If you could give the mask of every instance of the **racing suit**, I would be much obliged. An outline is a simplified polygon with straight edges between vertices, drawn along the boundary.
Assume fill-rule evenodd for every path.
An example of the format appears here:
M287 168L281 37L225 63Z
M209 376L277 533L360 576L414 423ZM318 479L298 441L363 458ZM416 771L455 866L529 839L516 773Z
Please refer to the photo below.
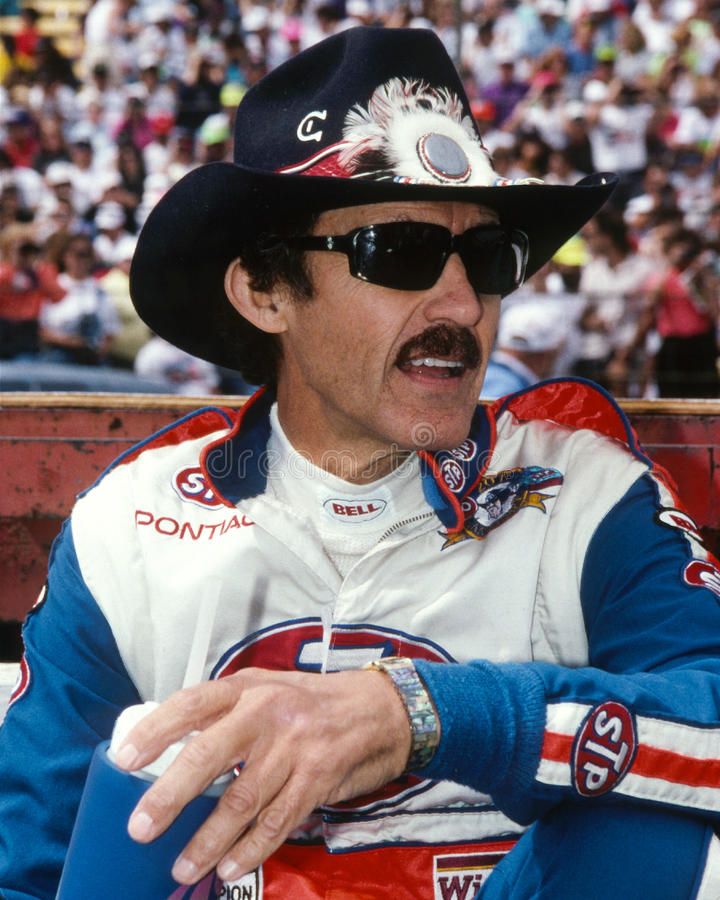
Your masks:
M523 878L560 878L569 858L598 859L611 847L614 877L627 886L624 859L647 864L671 842L677 848L676 885L666 882L665 898L718 896L720 852L712 827L720 808L720 571L677 501L668 477L647 459L622 413L606 394L581 381L553 381L476 409L469 438L453 450L418 454L427 514L391 524L380 541L342 577L332 566L302 512L279 508L268 489L263 453L269 439L271 395L261 390L237 413L211 407L190 415L124 454L77 503L51 553L48 585L25 623L22 673L0 734L0 891L6 899L53 898L92 750L110 731L120 709L146 699L162 700L180 688L208 577L222 583L204 676L221 678L245 666L330 672L386 655L412 656L439 711L443 739L429 766L371 796L320 810L257 872L236 885L216 885L211 875L187 897L310 898L470 898L487 881L483 896L563 896L556 884L546 893L511 893ZM582 834L585 822L594 836L569 854L561 835ZM615 896L656 896L632 888ZM567 897L599 897L588 887Z

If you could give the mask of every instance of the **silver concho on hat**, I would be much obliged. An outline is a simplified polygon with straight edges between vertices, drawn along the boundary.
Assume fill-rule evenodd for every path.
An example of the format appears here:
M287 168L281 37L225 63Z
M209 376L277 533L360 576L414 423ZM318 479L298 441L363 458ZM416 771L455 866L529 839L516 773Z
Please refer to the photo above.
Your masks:
M432 175L443 182L462 183L468 180L472 171L470 162L465 152L454 139L446 135L438 133L429 133L422 136L417 143L417 153L423 167Z

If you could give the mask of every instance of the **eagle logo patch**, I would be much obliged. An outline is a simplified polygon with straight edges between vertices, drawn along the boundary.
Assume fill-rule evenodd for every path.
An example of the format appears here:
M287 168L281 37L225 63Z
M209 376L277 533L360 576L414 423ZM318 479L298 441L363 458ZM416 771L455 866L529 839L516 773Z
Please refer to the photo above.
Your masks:
M530 466L504 470L484 476L472 494L464 498L462 504L465 514L464 530L452 535L445 534L446 540L442 549L469 539L482 540L493 530L516 514L519 510L530 507L546 513L545 503L556 495L544 493L544 491L563 482L563 476L557 469L549 467Z

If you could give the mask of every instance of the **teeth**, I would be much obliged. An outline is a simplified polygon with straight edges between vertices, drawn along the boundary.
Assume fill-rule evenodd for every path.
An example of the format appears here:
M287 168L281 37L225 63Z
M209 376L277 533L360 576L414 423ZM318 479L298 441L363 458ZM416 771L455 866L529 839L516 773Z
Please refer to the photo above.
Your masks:
M423 358L423 359L410 360L410 365L417 367L425 366L430 367L460 368L464 366L461 362L434 358Z

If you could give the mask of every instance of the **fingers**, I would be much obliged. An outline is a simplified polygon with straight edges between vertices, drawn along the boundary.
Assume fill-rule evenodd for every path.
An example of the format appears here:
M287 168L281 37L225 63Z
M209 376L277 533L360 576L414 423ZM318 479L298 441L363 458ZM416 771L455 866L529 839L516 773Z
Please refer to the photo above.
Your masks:
M190 739L167 769L145 793L133 813L128 824L130 837L141 842L151 841L165 830L185 806L195 797L202 793L219 776L231 770L236 764L249 762L247 757L255 736L252 728L237 726L237 716L226 715ZM161 735L157 739L162 747L168 735L161 727ZM178 695L174 700L181 713L183 707L183 698ZM176 722L160 723L172 732ZM242 787L235 790L236 797L250 789ZM176 711L171 709L168 714L172 720Z
M195 730L202 730L233 706L239 699L242 689L236 675L225 679L201 684L175 693L159 707L144 718L132 729L116 755L115 762L121 768L132 770L140 768L155 759L166 747Z
M215 810L183 851L173 869L173 877L182 883L193 883L219 863L218 874L225 880L234 880L255 868L278 846L282 843L289 832L303 821L314 805L305 786L301 791L291 786L294 776L290 771L277 771L283 760L270 753L262 761L249 763L221 798Z
M297 785L294 780L290 780L285 787L258 817L241 838L223 858L218 866L218 875L225 881L234 881L257 868L282 844L289 834L305 820L319 802L309 801L306 787Z

